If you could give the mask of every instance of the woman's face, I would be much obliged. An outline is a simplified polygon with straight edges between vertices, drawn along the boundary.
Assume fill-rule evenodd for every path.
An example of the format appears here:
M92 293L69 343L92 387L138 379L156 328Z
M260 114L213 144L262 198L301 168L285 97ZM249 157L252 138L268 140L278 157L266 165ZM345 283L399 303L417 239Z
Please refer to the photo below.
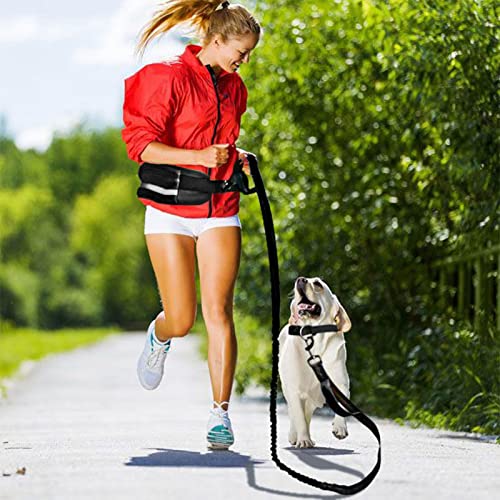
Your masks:
M250 54L257 44L259 40L259 36L256 34L250 33L239 37L231 37L225 42L218 36L215 37L214 42L217 48L217 63L221 68L230 73L236 72L242 63L248 63L250 58Z

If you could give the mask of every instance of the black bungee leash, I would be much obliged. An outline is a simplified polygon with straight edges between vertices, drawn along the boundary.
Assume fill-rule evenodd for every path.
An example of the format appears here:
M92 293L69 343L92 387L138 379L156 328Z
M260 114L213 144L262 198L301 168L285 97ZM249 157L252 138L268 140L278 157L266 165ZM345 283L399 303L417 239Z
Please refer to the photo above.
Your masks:
M343 417L352 416L369 429L377 439L378 445L377 462L370 472L360 481L350 485L346 485L324 482L309 477L290 468L279 459L277 451L277 413L276 408L279 354L280 310L280 291L279 268L273 220L263 181L259 171L257 159L254 155L248 154L251 173L259 200L264 224L269 260L272 302L272 355L273 359L270 402L271 438L271 450L272 458L278 467L296 479L314 487L346 495L358 493L367 487L377 475L381 465L381 443L380 434L375 423L348 399L338 388L327 374L320 357L312 355L311 350L314 344L314 334L330 331L337 331L336 325L307 326L289 325L289 335L300 335L306 343L305 349L309 352L308 363L316 375L321 385L321 389L327 403L333 411Z
M204 173L170 165L142 164L139 170L141 185L137 192L138 197L152 200L159 203L187 205L200 204L208 201L213 193L220 193L232 191L239 191L245 194L257 193L263 219L268 253L271 286L272 328L272 373L270 397L271 449L272 458L278 467L299 481L314 487L346 495L358 493L367 487L373 480L379 471L381 463L381 438L376 424L347 398L328 376L320 357L311 353L314 342L314 334L337 331L336 325L304 326L290 325L288 333L292 335L300 335L305 342L305 349L309 354L308 363L313 370L321 385L321 389L327 403L334 412L343 417L352 416L369 429L378 441L377 462L370 472L360 481L350 485L346 485L324 482L309 477L290 468L279 459L277 451L277 413L276 409L279 355L280 311L280 289L279 268L273 219L264 184L258 168L258 163L255 155L247 153L254 187L249 189L248 178L242 170L242 163L237 160L231 180L223 181L213 181Z

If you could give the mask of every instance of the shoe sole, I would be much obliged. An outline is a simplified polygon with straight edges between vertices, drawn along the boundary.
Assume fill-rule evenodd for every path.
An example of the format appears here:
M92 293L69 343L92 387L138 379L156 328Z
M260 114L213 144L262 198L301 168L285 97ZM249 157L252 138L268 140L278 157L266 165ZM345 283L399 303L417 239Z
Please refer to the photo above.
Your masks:
M221 450L228 449L234 442L234 436L226 430L222 432L212 430L208 432L207 439L207 445L209 449L214 449Z
M213 443L207 441L207 449L209 450L220 451L224 451L229 449L229 447L234 443L229 444Z

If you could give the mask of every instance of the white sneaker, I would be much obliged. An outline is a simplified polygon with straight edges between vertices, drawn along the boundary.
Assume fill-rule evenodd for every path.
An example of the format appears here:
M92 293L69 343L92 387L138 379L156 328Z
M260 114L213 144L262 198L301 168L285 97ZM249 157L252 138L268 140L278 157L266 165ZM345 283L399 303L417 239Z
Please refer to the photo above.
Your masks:
M171 345L171 338L164 342L159 342L155 335L155 321L153 320L149 326L147 332L146 342L142 353L137 364L137 374L140 382L143 387L148 390L156 389L160 383L163 375L164 367L164 363Z
M223 410L221 406L222 404L215 403L219 407L211 409L207 426L207 445L209 449L220 450L227 450L234 442L234 435L229 417L228 412Z

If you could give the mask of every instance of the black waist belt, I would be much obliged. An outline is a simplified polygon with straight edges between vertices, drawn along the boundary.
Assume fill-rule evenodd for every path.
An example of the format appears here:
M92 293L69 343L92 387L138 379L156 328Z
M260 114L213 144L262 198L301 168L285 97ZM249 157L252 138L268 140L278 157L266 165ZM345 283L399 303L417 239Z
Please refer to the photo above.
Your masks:
M345 485L323 482L304 475L292 469L280 461L277 452L277 428L276 405L279 352L280 314L280 288L279 269L273 219L265 189L255 156L248 154L250 169L255 186L250 189L248 185L248 178L244 173L240 162L236 163L232 177L226 181L211 180L205 173L186 169L170 165L157 165L145 163L139 169L141 184L137 193L140 198L150 199L158 203L187 205L202 204L209 200L212 194L237 191L247 194L257 193L263 218L268 252L271 288L273 358L270 405L271 435L271 448L272 458L278 467L300 481L315 487L347 495L356 493L364 489L373 481L379 470L381 462L381 453L380 434L375 424L341 392L327 374L319 356L311 356L308 361L320 383L327 403L333 411L342 416L352 416L369 429L378 441L377 461L371 471L362 480L350 485ZM314 334L333 330L333 325L314 327L300 327L290 326L289 333L302 336L307 344L306 350L310 352L313 342L312 338Z
M139 176L141 184L137 192L138 197L152 200L158 203L178 205L198 205L208 202L213 193L223 193L237 191L250 194L256 191L248 188L248 179L242 170L241 162L237 162L231 178L227 180L211 180L209 176L203 172L188 169L172 165L162 165L146 163L142 164L139 169Z

